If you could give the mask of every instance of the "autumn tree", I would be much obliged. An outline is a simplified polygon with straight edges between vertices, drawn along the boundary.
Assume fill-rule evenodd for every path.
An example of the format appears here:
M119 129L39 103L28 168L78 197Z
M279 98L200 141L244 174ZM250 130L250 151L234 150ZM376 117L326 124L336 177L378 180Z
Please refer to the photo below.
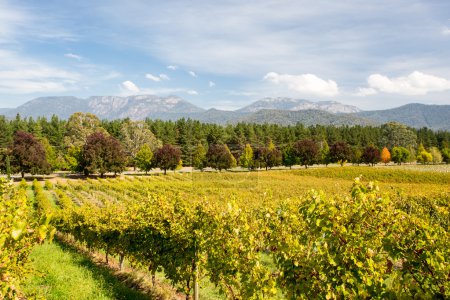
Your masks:
M146 175L152 168L152 165L153 153L149 145L147 144L143 144L143 145L140 149L136 154L134 159L135 161L135 166L139 168L140 170L145 171Z
M310 165L312 165L318 161L319 155L319 146L315 141L307 139L303 140L299 140L294 144L294 148L298 163L306 168Z
M420 144L418 148L417 153L416 159L418 163L426 164L433 161L432 160L433 158L431 153L426 150L423 145L424 144Z
M239 159L241 168L242 167L247 168L250 170L253 166L253 150L250 144L246 144L246 145Z
M155 165L165 172L164 173L165 175L167 170L175 170L179 164L181 159L181 151L177 148L173 146L170 144L166 144L156 150L154 156Z
M381 152L380 157L381 162L385 163L386 164L390 162L391 160L391 155L388 149L386 148L388 147L384 147Z
M108 136L99 131L88 136L82 152L82 164L84 173L87 175L95 173L99 173L102 178L106 172L110 172L119 173L125 170L126 164L126 155L119 141L112 136Z
M330 161L334 163L339 163L342 167L349 159L350 161L352 153L351 149L347 143L343 141L339 141L331 145L330 150Z
M410 157L410 152L404 147L393 147L391 153L391 158L393 162L399 164L397 165L401 165L401 163L405 163L409 161Z
M438 164L442 162L443 158L441 153L437 147L431 147L430 150L430 152L432 156L432 161L434 164Z
M220 171L223 169L228 169L236 166L236 160L230 151L226 144L213 144L209 146L208 151L206 155L208 166Z
M205 148L202 143L198 143L194 151L192 161L192 166L197 169L203 171L203 170L207 165L207 161L206 154L207 152Z
M261 167L265 167L266 170L270 169L275 166L278 166L282 164L282 155L281 151L277 149L271 139L269 142L267 146L265 147L260 147L255 154L255 162L256 160L258 166Z
M11 164L14 170L21 173L22 179L25 173L29 172L32 174L48 174L50 171L50 166L46 159L46 154L44 149L41 143L31 134L27 133L23 131L17 131L13 137L13 142L10 150L12 159Z
M379 150L375 146L371 145L364 148L361 159L362 159L362 162L373 166L380 161L380 154Z

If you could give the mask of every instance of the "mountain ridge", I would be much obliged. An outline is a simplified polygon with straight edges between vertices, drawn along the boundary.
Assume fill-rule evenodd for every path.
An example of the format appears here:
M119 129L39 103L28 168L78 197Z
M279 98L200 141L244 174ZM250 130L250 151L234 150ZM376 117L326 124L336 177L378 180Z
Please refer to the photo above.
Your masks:
M182 118L191 118L202 122L222 124L241 122L266 123L273 123L285 125L292 125L299 122L308 125L376 125L394 121L402 123L415 128L426 127L435 130L450 130L450 105L429 105L417 103L412 103L395 108L383 110L363 111L356 107L333 101L324 101L314 102L309 100L278 97L274 98L264 98L234 111L226 111L213 108L206 110L195 105L177 96L170 96L162 97L151 95L136 95L127 97L113 96L92 96L86 99L69 96L55 97L42 97L31 100L15 108L0 109L0 113L12 119L18 113L23 117L31 117L35 118L41 116L50 117L54 114L61 118L66 119L75 112L90 112L102 119L130 118L134 120L141 120L146 118L166 120L176 120Z

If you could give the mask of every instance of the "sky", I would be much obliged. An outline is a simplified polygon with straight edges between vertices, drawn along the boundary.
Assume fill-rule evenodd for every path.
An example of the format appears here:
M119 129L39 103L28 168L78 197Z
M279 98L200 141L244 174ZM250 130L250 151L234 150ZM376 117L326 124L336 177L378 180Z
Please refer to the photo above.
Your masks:
M308 0L185 1L107 0L80 0L76 1L54 0L0 0L0 107L16 107L34 98L48 96L74 96L82 98L101 95L121 96L147 94L163 96L175 95L203 108L236 109L266 97L288 97L318 101L336 101L366 110L393 108L407 103L450 104L450 0L344 0L340 1Z

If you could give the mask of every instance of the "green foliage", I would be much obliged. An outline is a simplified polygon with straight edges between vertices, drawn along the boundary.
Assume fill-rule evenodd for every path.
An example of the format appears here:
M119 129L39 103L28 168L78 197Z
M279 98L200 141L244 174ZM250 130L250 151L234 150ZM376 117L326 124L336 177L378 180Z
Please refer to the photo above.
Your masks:
M29 255L34 245L41 242L46 238L49 228L50 216L42 215L39 214L36 220L31 206L27 199L26 192L22 187L16 191L2 179L0 178L0 260L0 298L5 299L19 299L22 293L18 289L20 280L30 271L29 264Z
M135 160L135 165L141 170L146 172L146 173L152 169L152 165L153 153L149 145L148 144L144 144L139 150L136 155Z
M233 183L225 180L216 192L220 194L220 201L196 200L191 179L170 176L162 178L139 178L128 180L85 181L62 186L56 192L61 208L57 214L60 231L71 235L90 248L103 249L107 254L124 256L134 265L146 266L152 274L162 268L166 277L185 294L192 294L195 276L206 277L231 299L275 299L281 291L288 299L319 298L448 298L450 285L448 279L450 250L448 232L450 228L448 198L445 194L440 198L391 198L381 193L375 183L362 184L360 177L355 180L350 195L327 197L321 192L313 191L302 197L296 197L275 203L271 197L259 198L251 191L249 198L239 198L234 185L233 196L224 203L223 187ZM315 172L351 175L348 171L357 172L363 169L349 167L284 172L278 172L273 179L283 175L284 181L292 181L295 174L309 176ZM393 179L391 168L366 168L368 174L374 174L382 179ZM231 174L213 174L195 173L212 181L210 188L206 188L208 195L217 184L217 176L228 178ZM269 265L262 263L261 256L270 256ZM441 184L448 182L448 174L442 174ZM405 177L406 171L397 170L399 179ZM421 180L417 173L412 172L412 179ZM187 193L183 194L183 180L189 183L185 185ZM165 192L154 192L159 185ZM69 195L78 205L70 204ZM241 182L245 191L249 183Z
M192 166L197 169L202 170L207 166L207 161L206 154L207 152L205 148L202 143L198 143L195 150L193 154L192 162Z
M250 170L253 166L253 150L250 144L246 144L244 150L239 159L240 165L240 166L244 168L248 168Z
M442 150L442 154L443 162L446 162L444 163L449 164L450 162L450 148L445 148L443 149Z
M391 155L392 161L400 165L402 164L400 163L405 163L409 161L410 159L410 153L407 148L401 147L394 147L393 149L392 147Z
M441 153L438 148L434 147L431 147L430 149L430 153L432 156L432 161L434 164L438 164L442 162L443 160L442 154Z
M418 149L416 159L418 163L427 164L431 162L432 162L433 158L432 154L425 149L422 144L420 144Z

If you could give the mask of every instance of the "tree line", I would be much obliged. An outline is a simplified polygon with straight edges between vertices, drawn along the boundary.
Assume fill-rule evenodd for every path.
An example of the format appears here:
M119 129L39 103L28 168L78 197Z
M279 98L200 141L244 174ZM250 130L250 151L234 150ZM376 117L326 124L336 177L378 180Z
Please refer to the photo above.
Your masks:
M299 165L307 167L314 164L340 163L369 164L392 161L399 164L407 162L432 163L449 162L450 131L433 131L427 128L414 129L398 123L389 123L379 126L343 126L339 127L318 125L306 127L300 123L294 126L284 126L273 124L258 124L242 123L225 125L209 124L189 119L181 119L177 121L166 121L156 120L134 121L130 119L101 120L91 113L75 113L67 121L54 116L49 119L45 118L21 118L19 114L11 121L0 115L0 169L3 174L20 173L45 174L57 170L66 170L87 174L97 173L102 175L108 172L120 173L127 167L136 167L146 172L158 166L165 172L184 166L192 166L200 170L209 167L219 170L232 168L238 165L249 169Z

